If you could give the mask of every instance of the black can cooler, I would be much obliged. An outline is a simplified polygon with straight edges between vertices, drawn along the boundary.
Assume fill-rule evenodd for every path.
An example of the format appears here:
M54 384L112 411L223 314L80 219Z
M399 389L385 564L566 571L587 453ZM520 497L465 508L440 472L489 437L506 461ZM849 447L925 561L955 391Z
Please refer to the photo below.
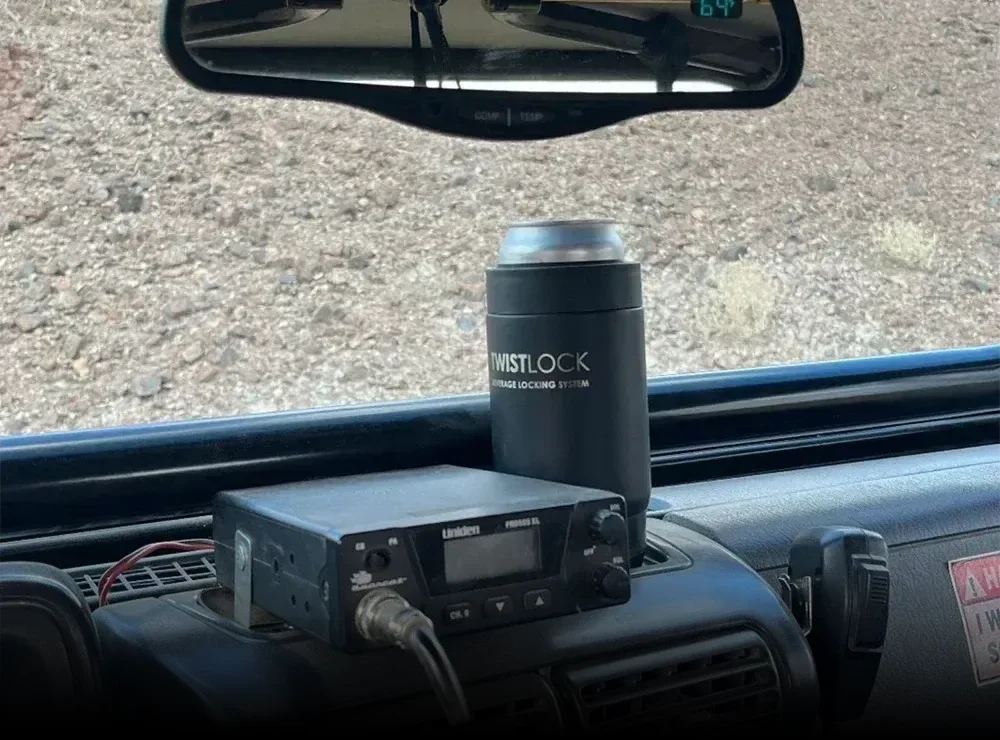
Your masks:
M633 565L641 564L645 546L645 516L650 497L651 471L641 276L639 264L625 261L624 246L612 220L522 223L511 226L501 247L497 266L487 271L487 329L494 466L502 472L606 490L623 496L626 500L630 557Z

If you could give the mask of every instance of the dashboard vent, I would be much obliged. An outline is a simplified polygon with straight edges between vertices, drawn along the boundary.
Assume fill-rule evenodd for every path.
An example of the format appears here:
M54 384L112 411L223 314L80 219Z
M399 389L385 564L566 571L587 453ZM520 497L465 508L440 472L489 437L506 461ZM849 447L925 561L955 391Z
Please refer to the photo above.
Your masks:
M669 571L682 570L692 565L692 560L675 545L650 533L647 538L647 546L642 565L637 568L633 568L631 574L633 578L657 574Z
M170 553L141 560L136 566L122 575L113 586L109 595L109 603L204 588L216 583L216 575L213 552L193 552L189 553ZM98 601L97 588L100 578L115 563L107 563L69 569L65 570L81 589L91 607L96 607Z
M553 680L575 707L579 720L585 730L597 732L627 728L662 730L674 727L681 728L717 727L738 724L742 732L749 727L769 727L779 718L781 699L777 671L766 645L756 633L744 631L604 660L597 660L559 668L553 672Z

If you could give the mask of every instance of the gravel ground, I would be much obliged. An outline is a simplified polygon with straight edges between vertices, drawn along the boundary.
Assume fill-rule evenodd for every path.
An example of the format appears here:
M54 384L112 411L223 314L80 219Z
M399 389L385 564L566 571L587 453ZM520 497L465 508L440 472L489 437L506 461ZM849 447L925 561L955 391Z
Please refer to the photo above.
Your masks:
M900 3L803 1L808 49L806 77L789 100L768 112L664 115L557 142L505 145L442 138L353 110L319 104L207 96L185 85L159 56L156 3L149 0L0 0L0 417L8 434L482 391L486 389L483 277L510 220L568 217L615 217L634 257L644 261L650 375L984 344L997 341L1000 267L1000 5L992 0L911 0Z

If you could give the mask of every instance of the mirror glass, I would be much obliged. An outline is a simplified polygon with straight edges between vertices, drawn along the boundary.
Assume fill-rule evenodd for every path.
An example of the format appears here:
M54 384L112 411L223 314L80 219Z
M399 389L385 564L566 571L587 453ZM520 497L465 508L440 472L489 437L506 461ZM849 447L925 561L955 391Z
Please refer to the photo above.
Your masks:
M409 87L433 87L504 92L627 94L751 91L766 89L781 76L783 59L778 16L770 0L607 0L603 2L568 2L564 0L187 0L182 33L189 51L200 64L214 71L327 81Z

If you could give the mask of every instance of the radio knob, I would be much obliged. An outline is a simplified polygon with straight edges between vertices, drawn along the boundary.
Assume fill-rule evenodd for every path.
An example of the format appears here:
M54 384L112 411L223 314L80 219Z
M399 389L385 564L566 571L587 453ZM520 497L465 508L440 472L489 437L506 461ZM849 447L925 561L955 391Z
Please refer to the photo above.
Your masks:
M627 526L624 517L619 513L609 510L601 510L593 516L590 522L590 532L593 539L600 544L612 545L624 544L627 538Z
M630 577L628 571L617 565L606 563L595 571L594 578L594 584L598 593L608 599L617 601L627 598L630 592Z

